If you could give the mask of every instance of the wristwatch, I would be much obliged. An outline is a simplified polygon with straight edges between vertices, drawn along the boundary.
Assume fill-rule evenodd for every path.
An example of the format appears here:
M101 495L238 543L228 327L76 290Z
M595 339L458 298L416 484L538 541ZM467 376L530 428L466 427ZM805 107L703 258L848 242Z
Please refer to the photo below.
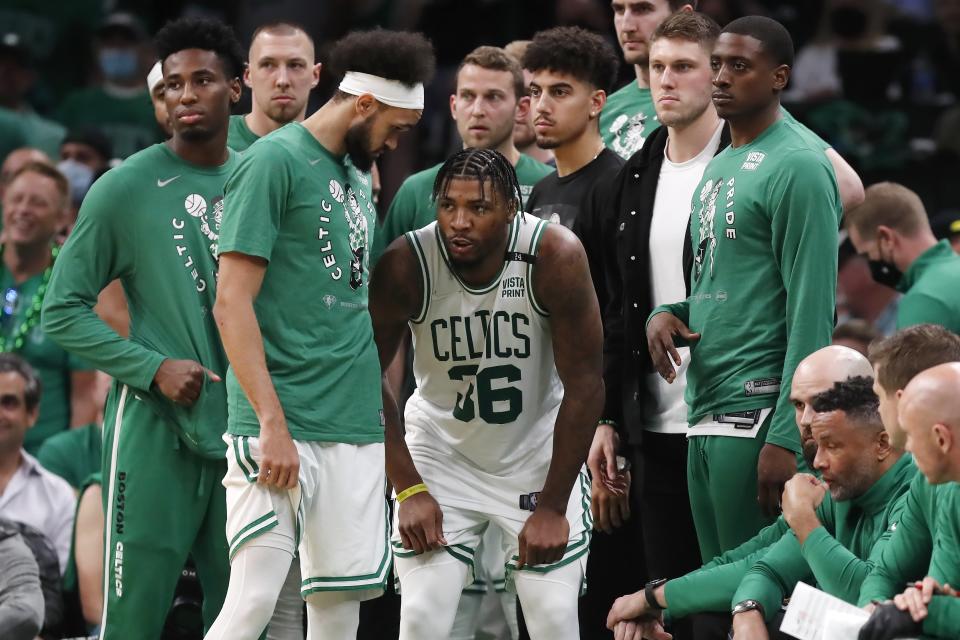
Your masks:
M762 604L756 600L748 599L738 603L731 609L731 615L735 616L735 615L749 611L758 611L764 617L764 610Z
M661 611L665 608L660 605L655 596L654 591L661 586L668 582L668 579L664 578L659 578L646 583L644 590L645 598L649 608L655 611Z

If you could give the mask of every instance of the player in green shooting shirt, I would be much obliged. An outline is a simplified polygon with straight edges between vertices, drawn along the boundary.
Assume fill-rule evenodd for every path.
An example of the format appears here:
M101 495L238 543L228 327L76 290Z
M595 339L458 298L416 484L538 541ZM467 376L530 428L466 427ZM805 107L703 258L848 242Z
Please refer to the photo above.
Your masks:
M258 139L290 122L301 122L305 117L310 92L319 82L321 64L315 62L315 51L313 39L299 26L284 22L264 24L257 28L251 40L248 61L243 78L244 83L252 92L251 113L231 116L228 137L228 147L239 152L244 151Z
M350 33L332 47L329 65L341 81L335 96L301 124L296 122L263 138L247 150L227 184L223 227L219 245L221 269L215 315L230 363L226 379L228 405L227 537L230 541L231 582L222 612L206 639L256 639L267 624L295 552L299 553L310 638L356 637L360 601L381 595L390 569L389 532L385 499L384 421L379 389L380 369L367 306L369 255L375 220L369 181L363 174L383 151L396 148L398 137L418 123L423 109L423 85L433 73L434 58L431 45L417 34L378 30Z
M469 53L460 64L456 77L457 81L454 94L450 96L451 114L465 148L487 148L496 150L505 156L514 166L521 189L524 205L535 184L556 169L518 152L513 140L513 126L518 114L529 110L529 100L521 100L526 95L523 74L518 62L498 47L482 46ZM392 241L407 232L421 228L435 220L435 207L431 194L442 163L406 178L394 198L374 246L374 260Z
M694 256L689 299L653 310L646 329L654 367L669 382L675 375L674 337L692 345L686 396L691 424L688 473L692 512L704 561L740 544L773 520L784 483L795 474L800 443L792 418L788 392L793 371L805 356L831 342L837 269L834 247L842 209L836 179L822 151L795 125L780 116L779 94L788 81L794 46L785 28L771 19L753 16L731 22L722 32L710 60L715 73L713 98L718 114L730 124L732 143L712 160L692 198L691 234Z
M617 153L625 160L641 148L646 138L659 124L651 93L649 81L649 40L658 25L675 11L692 10L696 7L697 1L669 0L613 0L611 4L614 14L614 27L626 63L634 67L636 79L615 92L609 95L600 116L600 132L605 146Z
M235 163L235 155L225 146L230 105L239 99L243 52L231 30L218 22L188 18L168 24L156 36L156 44L163 66L166 100L174 137L132 156L98 180L85 198L77 224L57 261L43 309L43 330L68 350L116 378L106 405L104 425L105 589L101 638L159 637L173 592L188 553L194 557L204 594L203 619L210 624L223 603L228 577L225 492L221 482L226 469L222 437L226 427L226 391L221 379L227 364L212 315L216 285L216 254L224 184ZM93 313L99 292L113 280L120 279L130 307L130 339L123 339Z

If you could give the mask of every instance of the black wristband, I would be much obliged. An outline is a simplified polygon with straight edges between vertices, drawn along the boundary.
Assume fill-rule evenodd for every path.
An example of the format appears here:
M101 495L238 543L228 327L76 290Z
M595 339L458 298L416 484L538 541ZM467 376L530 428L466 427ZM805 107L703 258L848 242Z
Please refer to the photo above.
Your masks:
M654 591L659 587L665 584L668 581L665 577L660 579L652 580L645 585L644 590L645 598L649 607L655 611L661 611L665 608L660 605L656 599Z

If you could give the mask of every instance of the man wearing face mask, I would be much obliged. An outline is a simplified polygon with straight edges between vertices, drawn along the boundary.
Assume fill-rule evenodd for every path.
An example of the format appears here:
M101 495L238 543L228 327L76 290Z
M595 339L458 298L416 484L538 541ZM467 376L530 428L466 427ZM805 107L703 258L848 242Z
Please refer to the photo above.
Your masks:
M95 52L100 82L74 92L66 97L58 113L58 120L70 130L85 125L93 125L103 131L111 141L117 157L123 158L160 140L149 93L143 85L145 70L143 52L147 37L146 31L136 18L129 14L115 13L107 18L98 32L95 42Z
M70 184L71 205L67 223L70 228L75 221L76 214L83 199L93 182L109 168L109 163L112 156L112 146L109 139L100 131L92 127L84 127L69 132L60 146L60 160L57 167L64 175Z
M845 222L851 241L859 254L867 257L874 280L904 293L897 316L897 329L923 323L938 324L960 335L960 261L946 240L937 243L922 202L914 192L896 183L883 182L867 188L864 203L848 213Z

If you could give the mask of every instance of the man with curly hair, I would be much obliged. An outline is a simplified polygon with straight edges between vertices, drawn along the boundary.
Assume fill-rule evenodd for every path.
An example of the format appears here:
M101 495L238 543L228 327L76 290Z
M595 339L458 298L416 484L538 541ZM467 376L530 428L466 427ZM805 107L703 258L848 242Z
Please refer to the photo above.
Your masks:
M226 145L230 105L239 99L242 50L229 26L205 19L182 19L164 26L156 37L173 137L134 155L98 180L84 199L77 225L55 264L43 310L43 331L65 348L115 378L105 409L104 432L105 568L101 638L158 638L187 554L194 558L204 595L203 616L209 626L220 609L226 591L229 569L224 535L225 495L221 480L226 470L222 437L227 420L225 387L221 382L227 363L213 320L217 246L224 185L237 157ZM130 306L130 339L124 339L98 318L93 309L102 288L119 278Z
M379 388L380 371L367 304L370 247L376 218L369 180L364 174L383 151L395 149L399 135L417 125L423 110L423 84L431 78L435 63L431 44L418 34L375 30L349 34L333 46L328 67L340 81L337 93L306 121L285 126L248 148L226 186L225 213L219 247L221 269L215 315L230 364L226 379L228 406L227 537L230 541L231 580L223 610L206 638L256 639L268 622L294 553L299 552L310 639L356 637L360 601L381 595L390 569L389 528L385 499L384 421Z

